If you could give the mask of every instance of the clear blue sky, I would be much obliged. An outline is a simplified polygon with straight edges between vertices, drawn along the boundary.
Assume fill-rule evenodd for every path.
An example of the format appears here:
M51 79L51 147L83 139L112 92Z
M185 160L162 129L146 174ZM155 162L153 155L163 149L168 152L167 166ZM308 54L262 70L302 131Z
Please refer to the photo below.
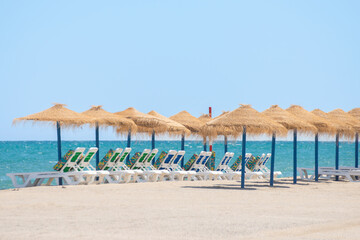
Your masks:
M93 105L103 105L106 110L113 112L132 106L143 112L155 110L167 117L185 109L196 116L206 112L208 106L213 106L215 116L223 110L234 110L240 102L250 104L260 112L275 103L286 109L291 104L299 104L310 110L317 108L328 111L339 107L347 111L360 105L360 1L303 1L183 1L4 1L0 2L0 77L1 83L0 106L0 140L57 140L54 128L43 126L34 127L30 124L12 127L12 119L50 108L53 102L66 103L70 109L81 112ZM85 129L72 132L67 130L63 134L63 139L94 139L93 130ZM106 139L117 139L111 131L107 131L102 137Z

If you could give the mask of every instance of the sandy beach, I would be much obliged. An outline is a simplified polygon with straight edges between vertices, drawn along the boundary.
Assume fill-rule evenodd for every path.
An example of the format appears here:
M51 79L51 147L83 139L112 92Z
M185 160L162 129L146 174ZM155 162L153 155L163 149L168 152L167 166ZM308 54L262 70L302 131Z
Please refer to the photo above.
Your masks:
M327 181L318 183L301 181L296 185L291 184L291 179L277 180L275 188L270 188L266 181L248 181L246 190L241 190L239 181L167 182L130 184L52 187L39 187L24 189L12 189L0 191L0 239L67 239L71 238L79 239L229 239L357 239L360 235L360 211L359 207L360 187L358 183Z

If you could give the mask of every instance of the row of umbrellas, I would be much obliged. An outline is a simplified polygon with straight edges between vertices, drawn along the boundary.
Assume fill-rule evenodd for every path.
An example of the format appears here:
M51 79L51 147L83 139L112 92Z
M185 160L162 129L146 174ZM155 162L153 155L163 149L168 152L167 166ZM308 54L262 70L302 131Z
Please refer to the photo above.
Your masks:
M35 121L48 121L56 123L58 136L58 158L61 159L61 126L75 127L85 124L89 124L95 127L96 144L99 148L99 126L113 126L119 134L128 133L128 148L131 143L131 135L135 133L144 133L152 136L152 148L155 148L155 135L166 133L172 135L182 135L181 149L184 150L185 136L192 134L200 136L204 139L204 148L206 148L206 138L213 139L224 135L225 151L227 151L227 138L232 137L236 138L242 134L242 157L246 152L246 139L247 133L254 135L265 134L272 136L272 155L271 164L270 185L273 186L273 176L275 157L275 146L276 136L285 136L289 130L293 130L294 146L294 176L293 180L296 184L297 150L297 133L315 134L315 178L317 182L318 156L318 134L325 134L336 137L336 157L335 164L337 169L339 164L339 137L355 138L355 167L358 167L358 134L360 130L360 108L356 108L348 112L338 109L326 113L318 109L309 112L300 106L294 105L285 110L275 105L262 112L258 112L249 105L242 105L238 108L230 112L224 112L214 119L207 115L203 115L197 118L184 111L168 118L154 111L149 112L148 114L142 113L133 108L129 108L123 111L114 113L107 112L100 106L94 106L85 112L79 113L66 108L64 104L55 104L54 106L44 111L20 118L16 118L14 122L30 120ZM245 185L245 172L242 172L241 186ZM242 171L245 169L245 162L242 161ZM97 165L99 161L99 153L96 157Z

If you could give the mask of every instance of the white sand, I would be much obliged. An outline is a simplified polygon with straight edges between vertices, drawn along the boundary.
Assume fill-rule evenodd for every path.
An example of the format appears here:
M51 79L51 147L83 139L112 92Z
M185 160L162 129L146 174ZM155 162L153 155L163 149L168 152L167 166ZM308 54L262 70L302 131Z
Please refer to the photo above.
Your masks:
M300 182L295 187L288 178L277 182L275 188L269 188L267 181L247 182L247 190L240 190L240 182L230 181L182 182L139 183L131 184L53 187L41 187L0 191L0 239L69 239L191 239L278 239L360 239L360 183L330 181L317 183Z

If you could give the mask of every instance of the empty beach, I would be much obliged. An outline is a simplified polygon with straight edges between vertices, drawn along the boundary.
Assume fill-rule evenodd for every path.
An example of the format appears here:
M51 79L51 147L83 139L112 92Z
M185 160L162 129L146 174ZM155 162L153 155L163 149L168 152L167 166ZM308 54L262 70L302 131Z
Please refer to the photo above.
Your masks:
M284 178L276 180L275 187L270 188L266 180L247 180L245 189L240 189L240 182L232 181L160 182L152 183L120 184L42 187L19 189L9 189L0 191L1 239L67 239L71 238L78 239L242 239L311 239L356 239L360 233L360 211L358 206L360 195L360 184L342 181L328 181L322 180L318 183L301 181L296 185L291 184L291 179Z

